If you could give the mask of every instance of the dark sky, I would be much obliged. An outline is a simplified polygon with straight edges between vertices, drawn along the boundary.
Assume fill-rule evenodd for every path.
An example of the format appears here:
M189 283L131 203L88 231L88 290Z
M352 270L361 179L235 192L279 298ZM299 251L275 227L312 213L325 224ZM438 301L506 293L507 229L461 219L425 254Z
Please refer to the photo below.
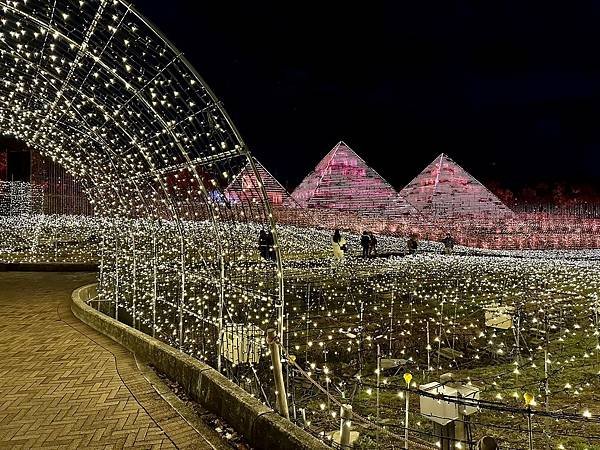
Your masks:
M403 187L440 152L445 152L482 181L496 180L512 188L543 181L579 181L600 186L600 2L448 1L343 2L324 0L317 2L244 2L180 0L137 0L136 5L182 50L222 101L256 157L287 186L293 188L339 140L344 140L397 188Z

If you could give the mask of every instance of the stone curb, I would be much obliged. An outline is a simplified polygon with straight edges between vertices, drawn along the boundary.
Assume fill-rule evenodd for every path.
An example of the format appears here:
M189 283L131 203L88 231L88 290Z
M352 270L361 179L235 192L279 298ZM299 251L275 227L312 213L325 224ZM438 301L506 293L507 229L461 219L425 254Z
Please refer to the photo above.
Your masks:
M82 300L96 295L96 284L90 284L77 289L73 292L71 308L77 318L91 327L111 338L144 360L152 364L160 371L181 384L189 396L200 403L205 408L221 417L248 440L254 448L268 450L326 450L331 448L316 438L285 419L209 366L188 355L164 343L95 310Z

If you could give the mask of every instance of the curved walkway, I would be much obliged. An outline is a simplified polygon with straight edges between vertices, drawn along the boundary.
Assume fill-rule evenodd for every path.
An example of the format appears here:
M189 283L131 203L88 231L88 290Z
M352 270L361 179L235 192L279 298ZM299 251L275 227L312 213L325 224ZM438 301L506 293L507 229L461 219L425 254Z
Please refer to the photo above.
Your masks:
M27 273L5 272L0 274L0 448L185 448L218 449L226 448L217 435L208 429L199 431L180 416L159 393L160 389L149 382L140 369L133 355L118 344L77 320L70 311L70 295L75 288L94 281L95 275L60 273Z

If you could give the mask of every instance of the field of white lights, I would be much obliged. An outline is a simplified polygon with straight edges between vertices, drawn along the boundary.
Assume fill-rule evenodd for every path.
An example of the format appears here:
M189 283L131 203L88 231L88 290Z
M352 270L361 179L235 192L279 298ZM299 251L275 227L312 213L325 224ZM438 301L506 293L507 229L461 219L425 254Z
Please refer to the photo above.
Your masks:
M457 246L453 255L443 255L441 243L423 242L417 255L407 255L404 239L380 236L379 251L397 255L365 259L360 256L359 236L348 234L349 254L341 263L331 259L330 231L279 226L285 283L283 334L284 365L291 417L297 424L326 439L339 423L339 403L352 405L359 448L393 448L405 435L406 396L409 396L408 420L409 438L414 445L439 442L447 424L464 423L464 446L486 435L493 436L506 448L527 448L530 433L537 448L594 448L600 433L598 394L600 366L599 322L600 251L485 251ZM157 337L215 367L270 406L276 405L265 332L266 328L278 326L277 280L263 276L270 263L261 260L256 241L261 225L232 226L230 231L246 254L225 267L222 281L205 276L209 260L205 243L212 228L205 222L187 222L184 282L168 231L172 222L120 222L86 218L34 216L2 219L3 239L2 259L26 261L99 261L99 296L90 303L105 313ZM470 413L457 419L449 410L458 404ZM124 227L130 231L124 236L114 230ZM409 385L404 381L406 373L413 375ZM533 396L528 406L523 396ZM433 406L423 401L431 397Z
M469 448L488 435L503 448L600 449L600 250L584 250L597 242L598 219L573 220L563 227L560 218L543 219L526 228L517 220L509 230L521 246L531 242L544 249L546 233L556 249L564 242L579 250L486 250L458 245L447 255L441 243L422 239L415 254L409 254L406 239L421 223L441 234L448 229L425 219L399 226L393 216L379 229L377 256L361 258L360 235L349 232L364 224L335 210L310 209L311 222L276 220L288 214L297 220L306 211L296 205L288 211L274 209L254 159L223 106L182 53L131 4L121 0L0 0L0 132L46 158L77 182L66 205L83 205L93 216L43 214L45 192L32 184L17 185L6 180L2 192L18 192L0 208L0 263L75 263L98 264L98 295L88 302L93 308L209 364L284 417L338 449L341 433L361 449L434 448ZM332 257L333 227L340 226L349 250L343 258ZM507 227L493 223L482 236L502 243ZM233 198L226 190L243 170L251 175L238 181L243 188ZM455 196L454 205L468 197L472 209L479 205L478 196ZM457 227L468 231L473 221L452 219ZM276 390L277 369L279 359L283 367L283 381ZM445 190L450 199L458 191L453 184ZM268 240L261 258L259 235ZM392 225L396 236L383 235ZM341 227L343 217L355 226ZM474 192L489 192L478 185Z

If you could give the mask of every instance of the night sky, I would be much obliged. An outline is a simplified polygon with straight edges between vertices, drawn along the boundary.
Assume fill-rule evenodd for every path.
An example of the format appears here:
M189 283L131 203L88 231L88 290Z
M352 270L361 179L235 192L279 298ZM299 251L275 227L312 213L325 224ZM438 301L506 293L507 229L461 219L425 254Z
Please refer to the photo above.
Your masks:
M441 152L445 152L483 182L498 181L509 189L544 181L564 180L600 186L600 25L600 2L428 2L294 2L247 2L171 0L137 0L136 5L182 50L222 101L256 157L289 188L293 188L339 140L343 140L398 189L402 187Z

